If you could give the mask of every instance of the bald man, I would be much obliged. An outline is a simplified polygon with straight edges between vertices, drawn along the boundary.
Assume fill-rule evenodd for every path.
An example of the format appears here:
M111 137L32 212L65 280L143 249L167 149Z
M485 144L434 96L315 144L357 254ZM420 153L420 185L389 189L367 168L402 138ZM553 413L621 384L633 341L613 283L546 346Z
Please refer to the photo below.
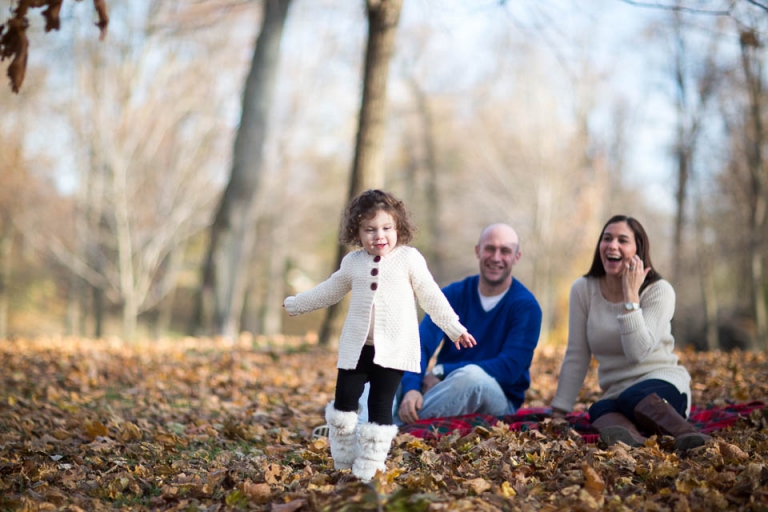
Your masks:
M452 343L443 343L433 369L427 374L427 364L446 336L427 315L420 324L421 356L421 373L406 372L401 384L402 396L397 411L401 423L412 423L420 419L453 416L476 413L500 416L514 413L521 406L530 383L529 369L540 333L542 314L538 303L532 293L511 274L521 257L519 238L512 226L500 223L487 226L482 232L475 249L479 264L479 273L448 285L443 291L462 322L478 342L472 349L457 350Z

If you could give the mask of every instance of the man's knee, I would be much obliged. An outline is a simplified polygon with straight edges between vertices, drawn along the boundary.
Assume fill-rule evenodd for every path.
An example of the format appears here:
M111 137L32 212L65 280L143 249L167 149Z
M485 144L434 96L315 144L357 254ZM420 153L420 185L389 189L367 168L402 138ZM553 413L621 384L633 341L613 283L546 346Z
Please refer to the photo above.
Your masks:
M483 385L491 382L495 383L495 380L483 370L479 365L469 364L451 372L448 377L452 380L461 381L469 385Z
M451 372L448 377L443 381L449 389L459 390L461 394L468 395L472 394L484 397L492 396L496 394L503 396L503 391L497 381L487 373L479 365L470 364Z
M471 364L452 371L445 380L428 391L424 396L424 405L420 417L453 416L477 413L499 415L506 414L509 408L509 403L500 385L478 365Z

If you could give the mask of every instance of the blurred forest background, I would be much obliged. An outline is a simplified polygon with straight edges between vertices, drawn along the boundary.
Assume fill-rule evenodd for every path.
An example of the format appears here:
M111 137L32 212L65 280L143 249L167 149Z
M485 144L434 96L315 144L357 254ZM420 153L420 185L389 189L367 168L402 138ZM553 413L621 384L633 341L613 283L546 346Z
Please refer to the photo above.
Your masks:
M422 250L441 286L478 270L473 248L482 226L499 220L512 224L520 234L523 257L514 274L537 295L545 314L541 343L563 343L567 334L567 301L570 284L588 268L603 223L614 213L636 216L649 230L655 267L677 290L676 334L679 345L767 350L768 217L768 2L745 0L670 0L665 2L532 0L292 0L109 0L109 35L100 42L92 5L64 2L60 30L45 34L43 17L29 13L29 63L20 93L0 88L0 338L46 335L148 337L250 333L272 336L322 330L326 312L285 319L281 299L325 279L336 267L339 218L350 192L364 186L383 187L404 199L420 229L413 244ZM372 164L362 157L376 145Z

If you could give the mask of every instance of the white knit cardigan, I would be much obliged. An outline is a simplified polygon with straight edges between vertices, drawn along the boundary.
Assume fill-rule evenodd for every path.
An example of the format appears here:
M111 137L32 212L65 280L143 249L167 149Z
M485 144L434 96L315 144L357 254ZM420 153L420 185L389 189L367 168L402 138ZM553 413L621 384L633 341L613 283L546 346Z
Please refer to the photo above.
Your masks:
M688 397L688 414L691 404L690 375L684 366L678 365L678 358L674 351L674 339L671 332L671 322L675 308L675 293L673 288L666 280L660 280L648 286L640 297L640 309L624 314L623 303L613 303L606 300L601 293L599 279L583 277L573 283L570 294L568 344L558 379L557 393L551 403L552 407L567 411L572 410L584 381L593 354L598 363L598 381L606 399L616 398L627 388L639 382L650 379L661 379L673 385Z
M340 338L337 368L353 370L356 366L369 331L372 307L375 306L373 337L375 352L374 362L380 366L412 372L420 372L420 349L417 311L414 295L420 305L453 341L466 331L429 271L424 257L414 247L398 246L383 257L375 257L360 249L345 256L339 269L328 279L311 290L286 298L283 305L290 315L302 314L338 303L351 290L352 294L348 313Z

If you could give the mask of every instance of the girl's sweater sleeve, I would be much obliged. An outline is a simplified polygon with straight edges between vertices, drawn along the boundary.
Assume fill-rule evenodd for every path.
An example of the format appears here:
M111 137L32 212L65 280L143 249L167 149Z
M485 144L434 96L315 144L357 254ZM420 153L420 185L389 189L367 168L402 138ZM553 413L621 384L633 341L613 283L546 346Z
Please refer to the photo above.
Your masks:
M350 258L354 253L350 253L343 259L339 270L333 273L329 278L312 289L294 296L287 297L284 302L284 306L288 314L292 316L307 313L316 310L328 307L339 302L351 289L352 283L352 272Z
M667 281L661 280L649 286L643 293L640 299L641 309L618 316L622 348L629 363L633 364L641 362L658 348L661 339L668 335L675 306L675 291Z
M566 411L572 411L587 374L591 358L591 352L587 338L587 322L590 302L586 278L581 278L572 285L569 301L569 324L567 348L559 374L557 392L551 403L551 407Z
M410 274L411 284L419 304L430 317L435 324L441 328L453 342L468 330L460 323L459 318L431 274L424 258L417 250L413 248L411 257Z

